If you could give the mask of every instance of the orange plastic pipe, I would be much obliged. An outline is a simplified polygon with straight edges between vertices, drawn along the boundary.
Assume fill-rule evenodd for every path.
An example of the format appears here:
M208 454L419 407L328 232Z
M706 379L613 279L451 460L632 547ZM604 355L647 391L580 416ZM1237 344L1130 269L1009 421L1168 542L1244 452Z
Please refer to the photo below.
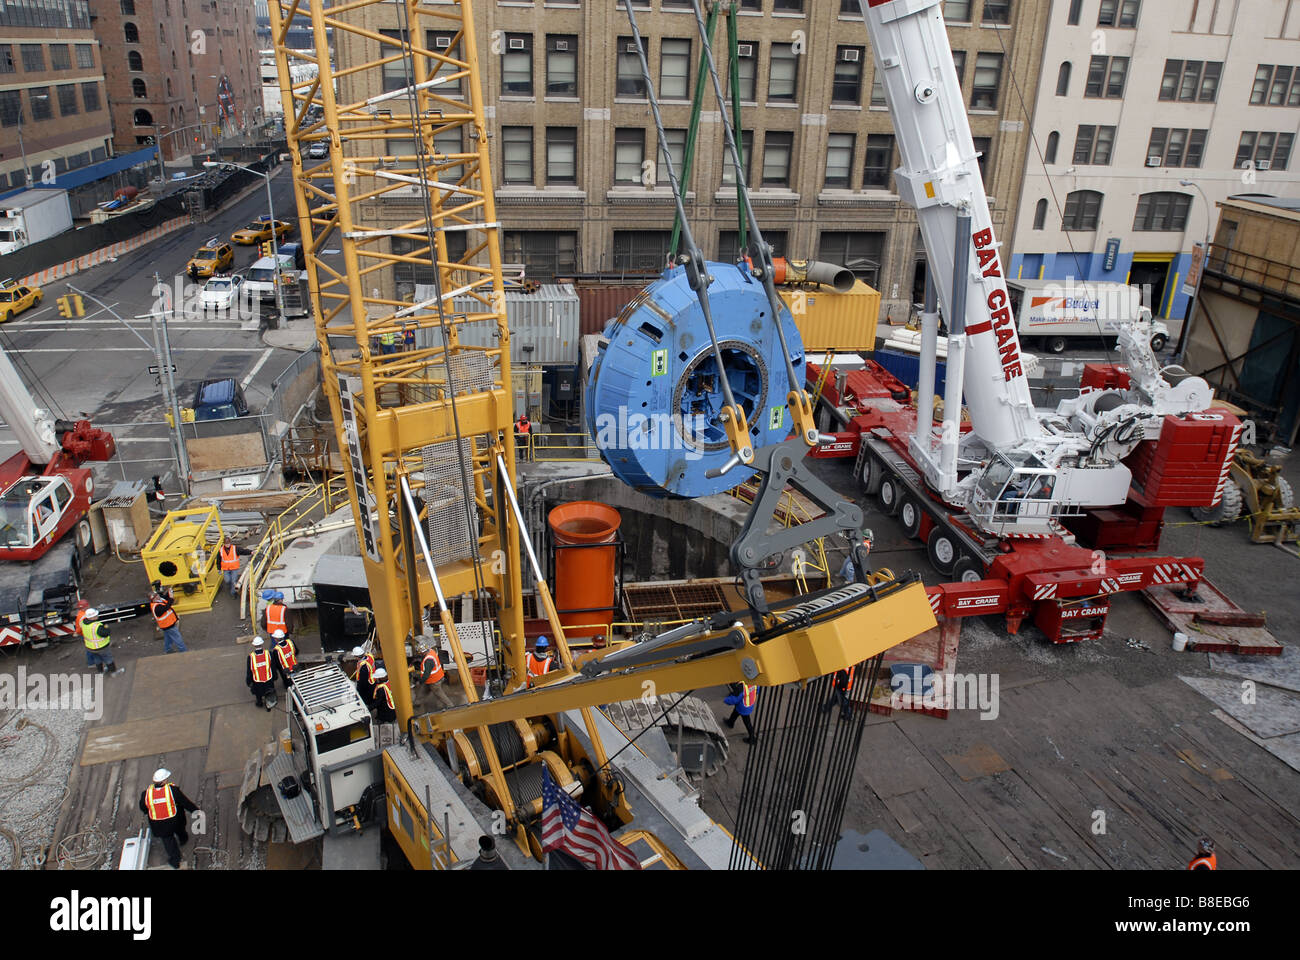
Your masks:
M622 517L617 510L602 503L580 501L557 506L547 515L555 543L556 601L557 610L590 611L561 613L560 618L568 638L609 636L614 617L616 541ZM604 624L604 631L595 626L569 631L569 625L590 625Z

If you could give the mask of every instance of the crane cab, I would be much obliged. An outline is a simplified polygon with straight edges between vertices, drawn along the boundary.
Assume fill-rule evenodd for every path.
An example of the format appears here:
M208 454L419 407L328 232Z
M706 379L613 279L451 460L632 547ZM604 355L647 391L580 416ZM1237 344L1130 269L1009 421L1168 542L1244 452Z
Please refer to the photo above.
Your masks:
M1060 500L1057 494L1057 472L1030 453L996 454L977 481L971 503L971 517L980 528L998 536L1052 532L1052 521L1079 512Z
M80 498L69 477L61 475L51 476L23 476L9 483L0 494L0 547L4 552L0 556L12 560L35 560L82 518L89 503L89 493ZM90 484L88 470L84 482Z

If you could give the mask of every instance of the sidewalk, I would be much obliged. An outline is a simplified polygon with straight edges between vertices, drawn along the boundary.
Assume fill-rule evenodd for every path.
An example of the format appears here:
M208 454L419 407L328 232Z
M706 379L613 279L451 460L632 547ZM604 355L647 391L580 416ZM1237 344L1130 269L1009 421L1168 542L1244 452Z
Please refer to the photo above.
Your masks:
M300 352L306 352L314 349L317 343L315 324L311 316L281 321L280 329L263 331L262 340L267 346Z

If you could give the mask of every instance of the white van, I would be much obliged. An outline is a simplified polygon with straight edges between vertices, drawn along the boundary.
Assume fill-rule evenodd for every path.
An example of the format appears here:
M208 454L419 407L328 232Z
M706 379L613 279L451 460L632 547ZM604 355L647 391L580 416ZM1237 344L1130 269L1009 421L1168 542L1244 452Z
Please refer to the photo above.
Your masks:
M1009 280L1007 284L1021 339L1037 341L1051 353L1063 353L1072 340L1080 338L1103 338L1113 341L1118 335L1120 322L1142 319L1141 293L1139 287L1120 283L1087 281ZM1170 340L1170 329L1162 321L1152 319L1151 347L1158 354Z
M244 288L248 295L260 299L267 300L275 298L274 283L274 258L269 256L260 258L247 270ZM298 273L295 268L294 255L282 253L279 255L280 263L280 270L282 277L288 277L296 281Z

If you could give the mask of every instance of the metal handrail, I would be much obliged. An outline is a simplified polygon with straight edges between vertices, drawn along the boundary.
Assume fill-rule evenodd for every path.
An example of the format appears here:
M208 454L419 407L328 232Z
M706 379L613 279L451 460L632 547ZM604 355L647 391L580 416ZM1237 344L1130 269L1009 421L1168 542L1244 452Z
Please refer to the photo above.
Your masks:
M1250 284L1268 290L1285 294L1300 295L1300 269L1293 265L1249 254L1218 244L1211 244L1206 268L1208 272L1228 279Z

